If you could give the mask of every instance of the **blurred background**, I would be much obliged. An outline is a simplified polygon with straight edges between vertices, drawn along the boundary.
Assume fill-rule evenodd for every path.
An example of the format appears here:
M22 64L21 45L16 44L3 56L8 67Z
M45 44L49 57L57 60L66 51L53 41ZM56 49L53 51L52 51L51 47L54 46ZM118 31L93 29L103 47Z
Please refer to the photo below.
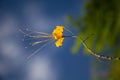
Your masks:
M44 32L51 33L55 27L55 26L60 25L67 26L73 32L84 40L84 39L88 38L86 41L87 45L91 48L97 53L103 55L114 57L120 57L120 28L120 11L119 6L120 8L120 0L10 0L0 0L0 80L119 80L120 72L120 61L110 61L96 58L86 51L84 47L79 40L70 38L65 39L62 47L56 48L53 41L52 42L39 51L36 55L31 58L29 62L26 62L26 58L35 51L45 44L45 43L35 46L31 46L30 44L33 40L25 37L22 33L17 30L21 29L28 34L32 31L40 31Z

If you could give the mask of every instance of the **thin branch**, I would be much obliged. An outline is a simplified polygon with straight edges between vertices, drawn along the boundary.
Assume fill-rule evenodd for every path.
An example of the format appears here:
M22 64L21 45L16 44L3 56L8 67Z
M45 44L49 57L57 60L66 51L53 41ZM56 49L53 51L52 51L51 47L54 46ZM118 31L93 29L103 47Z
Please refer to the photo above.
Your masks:
M101 55L100 55L95 52L90 48L89 48L85 42L86 41L83 41L81 37L75 36L73 32L68 29L69 28L64 27L64 29L72 34L74 36L70 36L72 37L80 40L83 45L90 54L98 58L100 58L110 60L120 60L120 57L112 57Z

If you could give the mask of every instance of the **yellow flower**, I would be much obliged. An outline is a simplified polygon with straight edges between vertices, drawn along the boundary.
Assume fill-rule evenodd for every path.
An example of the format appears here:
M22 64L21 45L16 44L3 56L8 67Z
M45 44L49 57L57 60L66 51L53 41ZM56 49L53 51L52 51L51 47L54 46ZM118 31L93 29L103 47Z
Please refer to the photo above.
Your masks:
M58 47L62 46L62 43L64 39L63 34L63 26L55 26L57 27L53 30L52 34L53 38L57 41L55 43L56 47Z

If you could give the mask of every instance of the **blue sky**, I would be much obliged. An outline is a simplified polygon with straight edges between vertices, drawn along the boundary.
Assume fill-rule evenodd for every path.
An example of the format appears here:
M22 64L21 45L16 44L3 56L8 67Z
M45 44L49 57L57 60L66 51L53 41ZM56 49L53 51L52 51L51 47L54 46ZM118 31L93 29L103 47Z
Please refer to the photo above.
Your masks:
M0 74L2 79L5 80L14 80L12 79L19 80L90 80L90 57L85 55L82 53L82 49L77 53L79 54L72 54L70 51L75 39L67 39L63 42L63 46L59 48L56 48L53 42L49 44L43 49L39 51L37 55L36 55L31 59L30 63L28 63L19 69L18 66L21 62L24 64L24 58L42 46L42 44L34 47L31 47L27 49L23 48L31 41L26 41L22 42L21 39L23 38L23 34L22 34L17 30L20 28L25 30L27 28L31 30L46 32L51 33L53 29L54 29L56 25L62 25L67 26L66 21L65 23L64 18L66 15L70 15L75 16L80 15L82 11L81 11L83 3L83 0L32 0L11 0L13 1L5 0L1 0L0 3L0 18L1 16L0 23L0 35L1 39L0 44L0 52L2 57L1 59L0 66L1 64L0 70ZM15 67L18 70L14 70ZM75 28L74 31L76 31Z

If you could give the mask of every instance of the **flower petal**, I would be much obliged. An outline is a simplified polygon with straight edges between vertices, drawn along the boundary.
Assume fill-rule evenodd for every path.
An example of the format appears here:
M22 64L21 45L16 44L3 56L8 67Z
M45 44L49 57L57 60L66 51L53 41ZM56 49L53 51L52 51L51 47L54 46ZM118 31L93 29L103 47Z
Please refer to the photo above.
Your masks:
M64 38L62 38L58 39L55 43L56 47L58 47L62 46L62 41L63 43Z
M57 27L53 30L52 34L55 39L59 39L63 37L63 33L62 35L63 30L63 26L55 26Z

